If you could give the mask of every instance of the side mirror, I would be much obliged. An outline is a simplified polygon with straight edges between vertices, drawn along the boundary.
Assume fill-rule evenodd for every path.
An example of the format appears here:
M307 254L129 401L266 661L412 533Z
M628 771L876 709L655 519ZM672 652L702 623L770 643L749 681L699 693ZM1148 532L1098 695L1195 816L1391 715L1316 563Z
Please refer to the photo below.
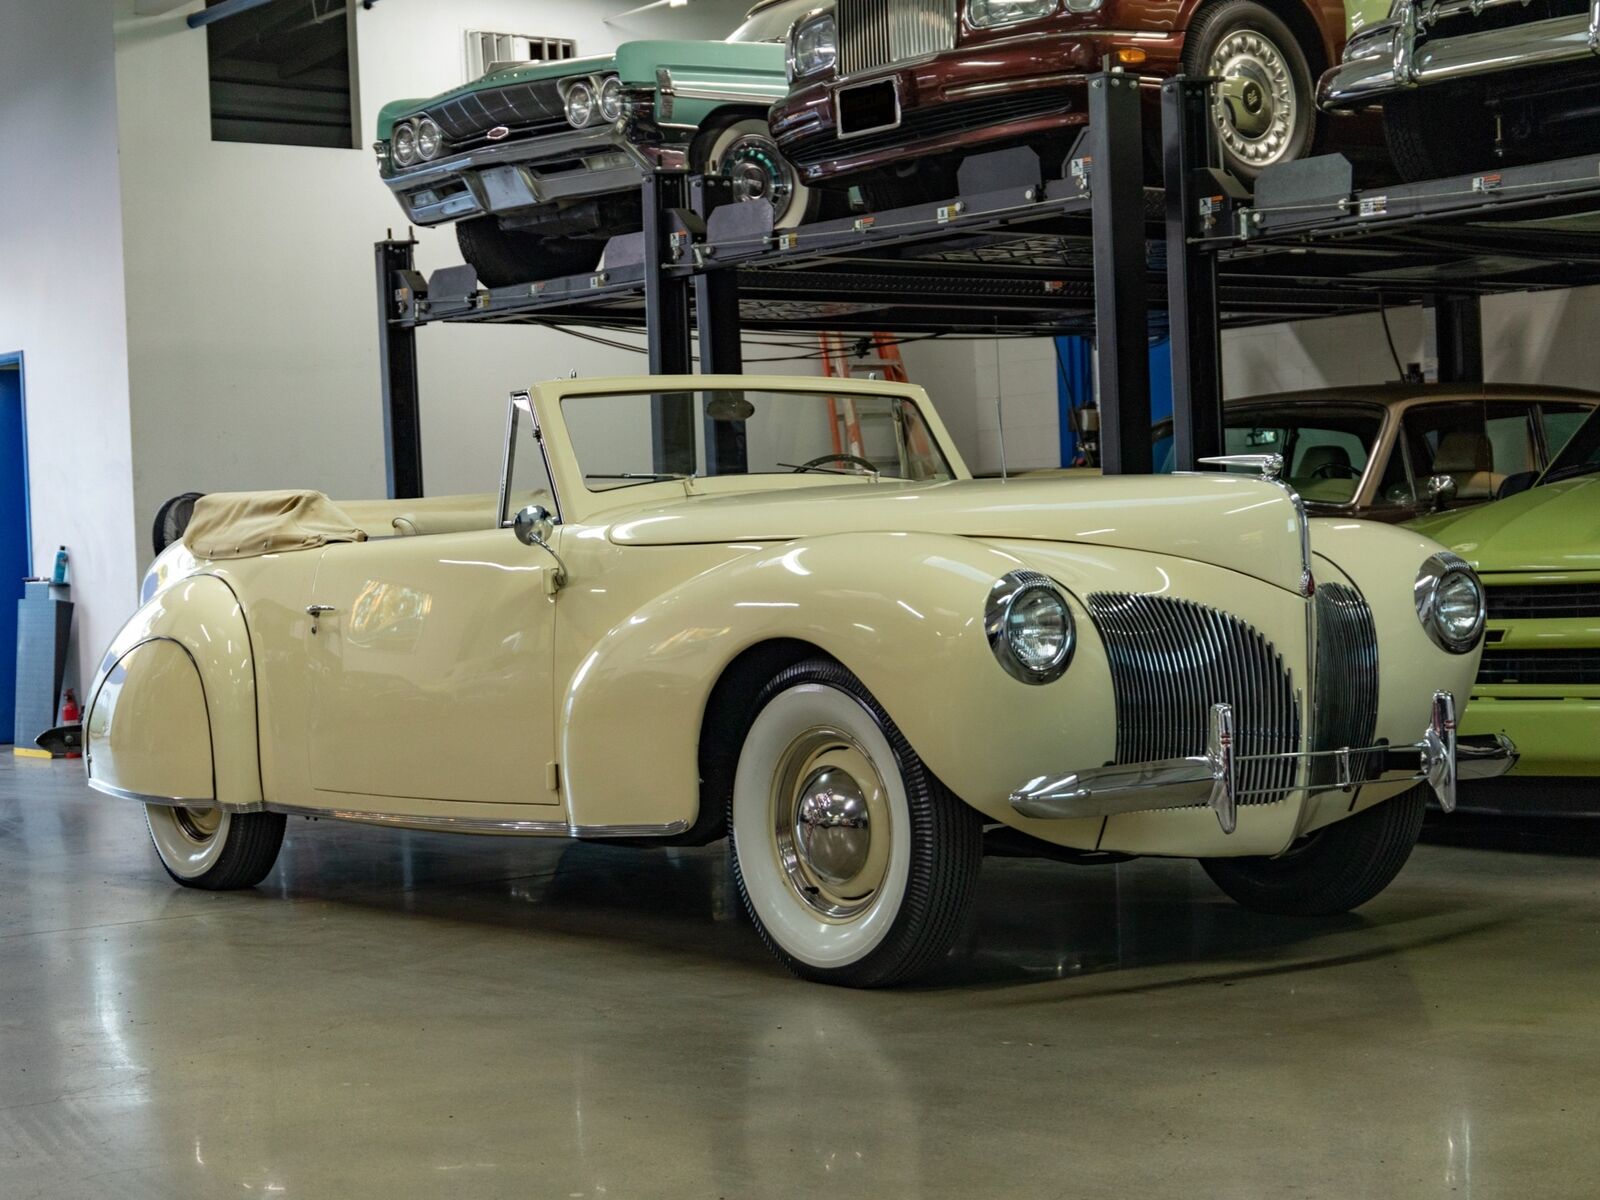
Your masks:
M1539 476L1538 472L1532 471L1526 471L1508 475L1502 482L1496 496L1497 500L1520 494L1529 490L1533 487Z
M1439 474L1429 477L1426 486L1426 494L1435 507L1455 497L1457 490L1456 480L1452 476L1445 474Z
M546 576L546 593L552 595L565 585L567 574L565 564L549 543L554 532L555 524L548 510L539 505L529 505L519 510L513 520L512 527L517 539L525 545L540 547L555 559L556 569Z
M513 528L516 536L524 545L537 546L550 550L549 541L553 533L554 523L549 511L540 505L529 505L516 512L513 522Z

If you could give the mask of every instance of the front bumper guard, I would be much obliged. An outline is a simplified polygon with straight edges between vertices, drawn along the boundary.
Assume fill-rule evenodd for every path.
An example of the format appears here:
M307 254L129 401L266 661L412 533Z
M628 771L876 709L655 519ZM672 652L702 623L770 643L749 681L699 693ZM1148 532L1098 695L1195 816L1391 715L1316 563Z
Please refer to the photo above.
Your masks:
M1314 760L1332 760L1336 776L1326 789L1348 791L1368 782L1427 782L1446 813L1455 810L1458 780L1495 778L1511 770L1518 758L1516 746L1502 734L1465 738L1458 737L1454 694L1440 691L1434 695L1429 724L1417 743L1263 755L1237 755L1234 711L1229 704L1216 704L1211 709L1206 751L1203 755L1092 769L1066 775L1037 777L1012 794L1010 804L1021 815L1037 819L1066 819L1207 806L1213 810L1225 835L1236 831L1238 803L1262 795L1284 795L1284 789L1256 792L1240 790L1239 771L1242 764L1271 760L1308 764Z
M688 153L682 147L635 142L614 125L601 125L585 129L548 133L475 149L387 174L382 178L411 219L420 224L432 224L481 213L495 213L637 189L643 177L653 171L686 166ZM607 154L623 155L627 162L599 170L580 165L585 158ZM432 202L417 202L417 194L459 183L467 189Z
M1600 56L1600 0L1589 0L1588 12L1445 37L1426 37L1428 28L1442 18L1525 0L1444 0L1431 4L1402 0L1384 23L1356 34L1347 44L1343 62L1325 73L1319 85L1319 106L1335 111L1359 108L1415 87L1528 67L1543 67Z

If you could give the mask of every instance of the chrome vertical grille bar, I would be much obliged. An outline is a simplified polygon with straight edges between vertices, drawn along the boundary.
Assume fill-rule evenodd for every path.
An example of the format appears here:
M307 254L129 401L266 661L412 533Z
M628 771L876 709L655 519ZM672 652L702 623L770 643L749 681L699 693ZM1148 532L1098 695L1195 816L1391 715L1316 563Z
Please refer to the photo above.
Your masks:
M1295 785L1296 759L1265 757L1299 752L1300 715L1290 672L1272 644L1255 629L1232 615L1186 601L1121 593L1095 593L1086 603L1105 647L1111 670L1117 721L1116 763L1122 765L1204 754L1212 705L1226 703L1235 710L1240 792L1246 803L1261 804L1282 800Z
M1379 694L1379 671L1376 627L1370 607L1356 590L1335 582L1318 585L1313 601L1317 627L1315 699L1311 750L1318 751L1374 744ZM1337 777L1337 764L1331 759L1312 758L1310 784L1317 787L1332 785ZM1352 762L1356 778L1364 777L1363 762Z
M838 0L836 11L840 44L840 75L845 77L952 49L956 46L957 25L956 0Z

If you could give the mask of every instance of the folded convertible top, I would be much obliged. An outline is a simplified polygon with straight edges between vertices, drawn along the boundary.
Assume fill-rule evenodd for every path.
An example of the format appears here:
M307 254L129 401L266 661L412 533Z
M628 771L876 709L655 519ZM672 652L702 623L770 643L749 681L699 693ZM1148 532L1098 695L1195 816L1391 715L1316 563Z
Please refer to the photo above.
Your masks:
M196 501L192 518L184 533L183 543L199 559L234 559L320 547L330 543L366 541L367 536L342 509L321 492L302 490L209 494Z

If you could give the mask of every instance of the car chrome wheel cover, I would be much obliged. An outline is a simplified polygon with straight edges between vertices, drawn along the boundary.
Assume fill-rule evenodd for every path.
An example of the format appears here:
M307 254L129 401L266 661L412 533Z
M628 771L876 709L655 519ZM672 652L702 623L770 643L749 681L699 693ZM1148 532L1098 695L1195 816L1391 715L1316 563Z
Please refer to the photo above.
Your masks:
M1213 52L1208 62L1209 74L1223 81L1213 89L1212 119L1225 149L1238 160L1253 167L1265 167L1281 161L1289 150L1299 115L1299 101L1287 55L1272 38L1255 29L1243 28L1228 32Z
M768 135L747 133L739 136L718 154L714 165L717 172L731 182L734 199L740 201L764 199L770 203L777 217L782 217L794 201L796 185L794 173L782 157L775 142Z
M893 751L872 713L851 695L829 685L806 683L781 692L762 709L745 740L735 777L732 836L744 892L752 911L770 939L785 952L816 968L844 967L863 959L884 940L902 906L909 869L909 808Z
M846 732L828 726L807 730L788 747L774 776L771 810L774 815L774 851L797 898L828 919L848 920L869 907L884 877L892 831L885 787L866 752Z
M231 823L231 815L219 809L198 809L153 805L146 805L146 818L152 839L163 862L175 875L191 880L203 875L215 865L224 848Z

